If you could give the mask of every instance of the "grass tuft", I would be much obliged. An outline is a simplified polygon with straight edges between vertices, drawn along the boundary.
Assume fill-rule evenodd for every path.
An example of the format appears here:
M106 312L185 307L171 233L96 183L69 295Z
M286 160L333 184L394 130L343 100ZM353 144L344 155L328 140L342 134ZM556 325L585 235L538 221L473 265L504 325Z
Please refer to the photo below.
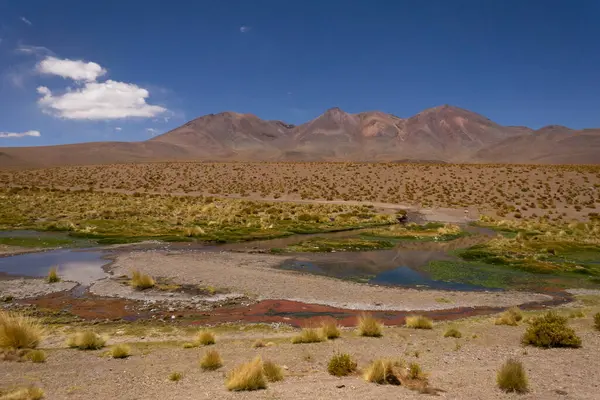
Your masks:
M383 337L383 324L371 315L369 314L362 314L358 320L358 332L360 336L369 337Z
M321 324L321 330L322 336L328 339L335 339L340 337L341 336L341 332L339 328L339 327L335 321L327 320L329 321L323 321Z
M600 330L600 313L596 313L594 316L594 325L595 329Z
M43 363L46 361L47 357L46 353L44 351L40 350L31 350L26 354L26 358L30 360L31 362L36 363Z
M216 342L215 336L213 332L212 331L203 329L198 334L196 342L200 345L206 346L210 345L214 345Z
M383 359L373 361L369 366L364 373L363 377L366 381L375 383L380 384L385 384L400 385L401 383L394 369L394 365L392 361Z
M222 359L218 351L214 350L208 350L204 355L200 361L200 365L203 370L207 371L211 371L216 370L222 367L223 363Z
M175 371L176 372L171 372L168 377L170 381L178 382L179 381L183 378L183 374Z
M95 350L103 348L105 344L105 339L100 336L92 331L87 330L85 331L81 331L76 333L69 338L67 342L67 345L72 348L76 348L80 350Z
M450 328L445 332L444 337L462 338L462 334L458 329L454 328Z
M324 338L317 329L313 328L303 328L301 332L297 335L292 338L292 344L298 344L315 343L324 341Z
M265 361L263 364L263 372L266 378L270 382L275 382L283 380L284 376L282 368L278 366L278 365L271 361Z
M226 386L229 391L249 391L263 389L267 388L267 382L263 370L263 363L260 357L256 357L255 359L247 363L238 366L228 373L226 380Z
M333 355L328 364L328 371L331 375L338 376L346 376L354 372L357 368L357 364L348 353L337 353Z
M525 370L521 362L513 359L508 359L501 367L497 374L497 384L500 389L506 392L511 392L524 393L528 391L528 381Z
M127 358L127 357L131 356L131 347L126 344L117 344L110 349L110 354L112 358L119 359Z
M523 344L546 348L557 347L569 347L576 348L581 347L581 340L576 334L574 330L567 325L567 318L560 316L555 311L550 311L540 317L532 319L530 325L527 329L522 339Z
M502 313L501 312L500 316L495 319L494 324L497 325L517 326L518 324L515 314L514 314L509 311L506 311Z
M29 348L36 348L42 337L43 330L37 321L31 318L8 312L0 311L0 348L12 348L16 349Z
M407 316L406 319L406 324L405 322L406 327L416 329L433 329L433 324L432 320L426 317L422 316Z
M39 400L44 398L45 394L43 390L39 388L35 387L31 387L29 388L19 389L6 393L0 392L0 400Z
M151 288L155 286L155 282L153 278L149 275L143 274L137 270L132 272L132 277L130 283L132 287L138 290L143 290Z
M48 283L55 283L60 282L61 279L60 278L58 274L58 269L56 266L52 266L54 267L51 267L48 273L47 280Z
M252 344L252 348L261 348L266 347L266 345L264 341L260 339L258 339Z

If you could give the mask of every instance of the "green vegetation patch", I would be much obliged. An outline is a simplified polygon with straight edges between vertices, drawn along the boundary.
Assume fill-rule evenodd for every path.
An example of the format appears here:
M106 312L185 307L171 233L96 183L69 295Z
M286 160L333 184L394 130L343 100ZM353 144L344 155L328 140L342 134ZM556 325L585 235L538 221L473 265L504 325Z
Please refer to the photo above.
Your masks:
M272 249L272 253L293 252L325 252L364 251L388 249L393 248L394 245L391 242L382 240L371 240L360 238L327 238L315 237L286 247L282 249Z
M74 244L73 240L57 238L45 237L0 237L0 245L14 246L30 248L52 248L57 247L70 246Z
M471 234L463 230L457 225L432 222L421 225L413 223L402 225L394 225L390 227L385 227L372 229L362 232L361 236L368 238L380 238L396 240L440 241L450 241L462 237L470 235Z

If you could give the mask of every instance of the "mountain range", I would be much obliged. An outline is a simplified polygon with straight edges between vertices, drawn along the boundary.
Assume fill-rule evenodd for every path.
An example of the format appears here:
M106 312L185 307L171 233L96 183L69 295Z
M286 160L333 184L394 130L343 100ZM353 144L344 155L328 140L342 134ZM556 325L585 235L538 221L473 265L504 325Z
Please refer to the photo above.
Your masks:
M444 105L426 110L406 119L378 111L351 114L334 107L309 122L296 126L280 121L263 120L254 115L229 112L205 115L161 135L143 142L103 142L31 147L0 147L0 167L35 167L153 161L410 161L492 163L571 164L600 164L600 129L573 130L563 126L553 125L536 130L520 126L502 126L476 113L453 106Z

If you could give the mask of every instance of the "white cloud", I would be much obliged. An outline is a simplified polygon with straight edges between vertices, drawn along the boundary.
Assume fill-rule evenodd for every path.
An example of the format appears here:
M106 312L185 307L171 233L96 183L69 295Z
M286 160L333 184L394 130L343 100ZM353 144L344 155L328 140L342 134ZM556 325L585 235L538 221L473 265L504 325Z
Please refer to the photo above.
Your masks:
M47 57L36 66L39 73L46 74L57 75L65 78L72 79L76 81L85 81L89 82L94 81L99 77L107 73L107 71L98 64L93 62L86 62L79 60L60 59L55 57Z
M122 131L122 128L120 127L115 127L114 130L117 131Z
M20 19L21 21L30 26L34 25L32 23L32 22L23 16L21 16Z
M243 25L239 28L239 29L241 33L246 33L250 31L251 29L251 27Z
M153 136L154 136L160 132L156 129L152 128L146 128L146 131L152 135Z
M28 55L44 56L53 54L53 52L49 49L43 46L38 46L19 44L17 48L16 47L15 52Z
M32 130L20 133L6 132L0 132L0 138L13 138L32 137L40 137L41 133L39 131L33 130Z
M83 87L67 91L64 95L54 96L48 87L40 86L37 90L42 96L38 101L44 112L66 119L85 120L95 120L116 119L132 117L153 117L166 111L165 107L147 104L145 99L149 97L149 91L132 84L108 80L104 82L88 82Z

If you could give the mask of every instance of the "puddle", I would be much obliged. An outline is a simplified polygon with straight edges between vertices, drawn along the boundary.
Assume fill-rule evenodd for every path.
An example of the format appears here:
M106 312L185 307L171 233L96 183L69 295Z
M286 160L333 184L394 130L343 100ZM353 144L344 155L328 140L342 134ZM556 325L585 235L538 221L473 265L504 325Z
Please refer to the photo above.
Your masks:
M106 277L106 274L101 267L109 263L104 257L105 253L101 251L87 251L67 249L54 250L34 253L22 254L0 258L0 273L16 276L37 277L45 277L51 267L57 266L59 274L62 279L77 282L83 285L89 285L94 281Z

